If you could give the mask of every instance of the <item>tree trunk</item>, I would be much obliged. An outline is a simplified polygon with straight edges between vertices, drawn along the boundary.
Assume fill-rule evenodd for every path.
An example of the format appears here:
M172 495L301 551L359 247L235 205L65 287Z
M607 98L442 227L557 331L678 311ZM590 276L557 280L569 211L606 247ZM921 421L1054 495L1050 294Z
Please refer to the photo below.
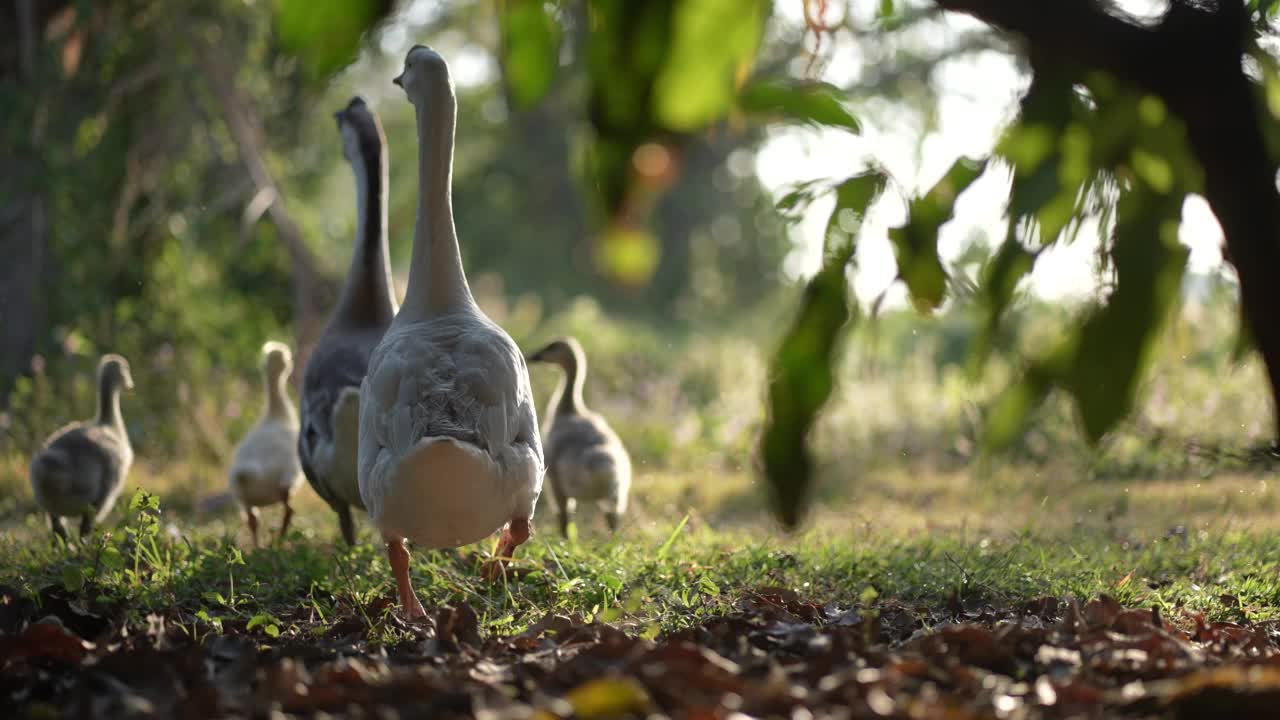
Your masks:
M5 402L16 378L28 370L39 339L44 335L47 316L47 304L43 279L45 275L48 226L46 221L44 198L36 192L1 193L12 199L0 208L0 247L4 248L4 263L0 263L0 403ZM3 163L8 167L24 166L8 159Z
M0 266L0 407L5 403L16 378L28 370L39 339L45 335L47 318L47 301L44 282L48 268L47 259L48 229L46 200L36 182L41 166L38 155L31 150L42 139L27 134L0 156L0 166L19 171L0 174L0 244L4 259ZM10 32L0 33L0 39L18 44L17 84L27 92L38 92L34 82L37 47L39 40L34 0L17 0ZM21 126L5 128L11 133L17 132Z

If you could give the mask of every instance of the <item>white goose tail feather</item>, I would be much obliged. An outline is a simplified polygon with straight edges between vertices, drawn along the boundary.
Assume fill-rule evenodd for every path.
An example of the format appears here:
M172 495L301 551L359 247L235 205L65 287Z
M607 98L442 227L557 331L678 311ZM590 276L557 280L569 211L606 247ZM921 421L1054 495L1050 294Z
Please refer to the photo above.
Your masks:
M481 448L449 437L430 437L422 439L380 478L371 478L379 487L364 495L372 520L384 531L405 537L420 546L434 548L452 548L482 540L500 529L514 514L518 493L512 493L513 468L504 468Z

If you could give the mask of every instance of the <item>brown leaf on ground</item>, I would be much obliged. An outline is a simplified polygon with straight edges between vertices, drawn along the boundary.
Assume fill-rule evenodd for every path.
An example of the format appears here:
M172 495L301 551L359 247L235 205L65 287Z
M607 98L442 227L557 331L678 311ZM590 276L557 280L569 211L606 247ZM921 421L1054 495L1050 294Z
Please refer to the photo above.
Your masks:
M642 625L587 622L580 617L546 614L519 635L484 637L476 611L466 604L433 608L426 623L394 625L407 638L392 648L373 645L355 611L313 631L266 639L229 623L227 633L195 641L177 629L184 617L153 614L126 628L122 614L76 606L74 599L46 592L39 608L0 588L0 706L15 708L16 715L129 716L200 718L287 715L528 718L880 718L1270 717L1280 698L1280 634L1275 623L1210 622L1200 615L1180 613L1167 620L1156 610L1126 608L1104 595L1081 605L1076 599L1043 597L1002 608L971 598L921 608L891 601L814 604L790 590L763 588L740 598L733 613L699 619L686 629L652 640L636 635ZM63 622L64 615L104 640L90 642ZM299 626L308 620L297 614L288 621Z
M88 655L93 646L65 628L57 621L53 619L30 624L18 635L0 637L0 667L7 667L11 664L23 661L44 660L52 660L77 667Z

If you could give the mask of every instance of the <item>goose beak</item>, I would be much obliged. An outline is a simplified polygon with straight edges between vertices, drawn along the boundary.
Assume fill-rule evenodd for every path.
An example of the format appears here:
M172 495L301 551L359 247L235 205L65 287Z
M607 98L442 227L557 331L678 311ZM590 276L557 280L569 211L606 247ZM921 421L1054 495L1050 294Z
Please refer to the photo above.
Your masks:
M542 354L541 350L536 352L525 355L526 362L533 363L541 361Z
M394 84L403 88L402 80L403 74L402 74L395 77L392 81Z

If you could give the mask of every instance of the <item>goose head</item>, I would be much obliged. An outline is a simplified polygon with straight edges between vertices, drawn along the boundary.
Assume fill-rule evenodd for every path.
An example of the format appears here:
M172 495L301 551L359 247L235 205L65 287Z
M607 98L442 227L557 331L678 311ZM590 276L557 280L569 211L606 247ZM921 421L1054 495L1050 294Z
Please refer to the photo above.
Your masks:
M583 350L581 345L575 338L568 336L554 340L540 350L526 356L526 361L532 363L550 363L565 368L576 367L583 356Z
M105 354L100 360L98 367L98 374L99 380L102 385L129 390L135 388L128 361L124 357L117 354Z
M263 345L262 369L268 378L275 379L286 376L292 371L292 357L290 349L285 344L275 341L269 341Z
M355 162L361 159L378 155L384 146L384 135L379 120L361 96L355 96L350 101L347 107L335 113L335 119L343 141L343 153L348 162Z
M445 98L451 100L454 96L454 88L447 63L439 54L430 48L422 45L416 45L407 53L402 74L392 81L404 89L409 100L420 109L435 99Z

